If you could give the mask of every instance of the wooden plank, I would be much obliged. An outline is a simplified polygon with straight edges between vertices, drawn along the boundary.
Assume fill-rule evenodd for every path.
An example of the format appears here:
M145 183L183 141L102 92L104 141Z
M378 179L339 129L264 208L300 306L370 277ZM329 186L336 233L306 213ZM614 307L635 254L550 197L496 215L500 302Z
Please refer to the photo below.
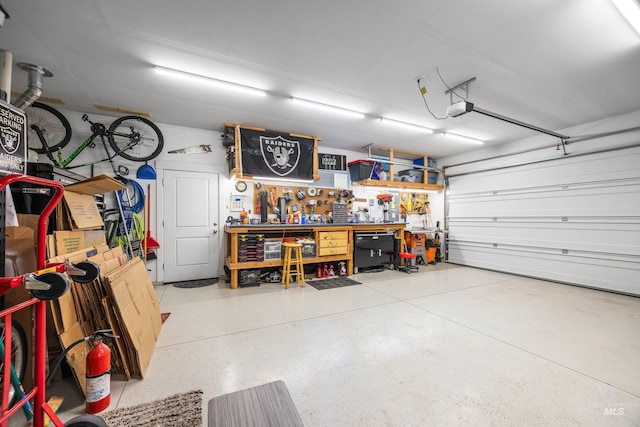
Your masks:
M151 118L151 113L138 110L128 109L116 107L97 104L94 104L94 107L99 110L118 113L121 114L132 114L149 118Z

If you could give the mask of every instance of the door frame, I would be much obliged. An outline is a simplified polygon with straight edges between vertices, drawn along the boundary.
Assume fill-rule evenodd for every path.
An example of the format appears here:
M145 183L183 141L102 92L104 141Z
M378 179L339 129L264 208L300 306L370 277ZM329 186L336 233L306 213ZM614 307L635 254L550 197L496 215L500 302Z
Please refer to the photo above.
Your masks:
M156 177L155 201L152 200L153 205L151 222L152 226L151 229L156 231L158 242L164 242L164 226L158 226L164 223L164 184L165 170L170 170L188 172L215 173L219 175L218 186L218 219L222 218L221 201L223 190L227 185L223 184L223 180L228 180L227 170L223 167L216 165L196 164L185 162L167 161L155 161ZM165 283L165 278L164 269L158 267L163 265L165 261L165 255L162 243L156 251L157 260L154 265L148 265L147 268L151 270L150 274L153 279L155 271L155 283ZM218 240L219 242L219 253L224 254L224 239L222 235ZM223 272L224 258L221 254L219 262L219 271ZM224 223L219 220L219 234L223 232ZM155 222L154 219L153 210L155 213Z

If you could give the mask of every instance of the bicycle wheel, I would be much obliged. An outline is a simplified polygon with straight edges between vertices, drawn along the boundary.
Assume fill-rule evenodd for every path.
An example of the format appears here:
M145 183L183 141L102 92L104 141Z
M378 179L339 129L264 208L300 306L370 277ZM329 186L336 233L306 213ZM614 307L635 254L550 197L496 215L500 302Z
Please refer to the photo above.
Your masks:
M116 153L122 157L129 160L142 162L150 160L158 156L162 151L164 144L163 136L159 128L152 122L146 118L135 116L124 116L115 120L111 125L107 133L109 143Z
M12 321L11 348L11 358L12 364L21 383L26 372L28 352L26 336L25 332L21 325L14 320ZM11 404L16 396L15 389L10 385L9 392L9 404ZM0 358L0 384L3 384L4 377L3 379L4 358ZM5 332L4 322L0 322L0 339L4 340ZM0 403L2 400L2 395L0 392Z
M43 137L51 152L63 147L69 143L72 133L70 125L67 119L57 110L45 104L35 102L24 110L27 118L27 147L42 155L46 150L36 131L31 127L36 126L41 132Z

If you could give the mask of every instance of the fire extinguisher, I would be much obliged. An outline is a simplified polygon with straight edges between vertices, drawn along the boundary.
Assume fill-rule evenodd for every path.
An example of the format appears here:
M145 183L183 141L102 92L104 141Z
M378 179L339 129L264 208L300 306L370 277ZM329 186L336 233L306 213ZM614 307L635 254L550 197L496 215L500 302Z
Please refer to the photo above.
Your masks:
M112 338L119 338L112 334L110 330L101 330L95 332L89 339L92 343L92 348L88 354L86 360L86 410L87 414L95 414L100 412L107 408L110 404L111 349L103 342L105 337Z

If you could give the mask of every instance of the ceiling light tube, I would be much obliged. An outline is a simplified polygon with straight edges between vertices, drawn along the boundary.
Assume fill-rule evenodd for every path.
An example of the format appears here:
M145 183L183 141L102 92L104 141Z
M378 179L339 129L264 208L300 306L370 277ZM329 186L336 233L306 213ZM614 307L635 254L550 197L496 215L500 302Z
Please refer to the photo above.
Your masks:
M619 11L634 29L640 34L640 6L636 0L612 0L613 3Z
M247 179L253 181L270 181L288 183L294 182L297 183L314 183L313 179L311 180L298 179L284 178L286 177L281 178L264 176L253 176L249 179L248 177Z
M293 97L291 97L291 102L295 104L309 107L318 109L329 112L341 114L345 116L356 118L364 118L365 114L361 112L356 111L340 107L331 105L309 100Z
M390 119L385 117L381 117L379 121L383 124L387 124L412 130L419 131L430 134L433 133L433 129L429 128L419 125L411 123Z
M480 145L484 144L484 141L474 138L453 133L447 132L443 132L443 136L454 138L462 141Z
M247 94L258 96L266 96L267 92L265 90L232 82L222 80L206 76L159 66L154 66L156 73L166 76L175 77L210 85L223 89L228 89Z

